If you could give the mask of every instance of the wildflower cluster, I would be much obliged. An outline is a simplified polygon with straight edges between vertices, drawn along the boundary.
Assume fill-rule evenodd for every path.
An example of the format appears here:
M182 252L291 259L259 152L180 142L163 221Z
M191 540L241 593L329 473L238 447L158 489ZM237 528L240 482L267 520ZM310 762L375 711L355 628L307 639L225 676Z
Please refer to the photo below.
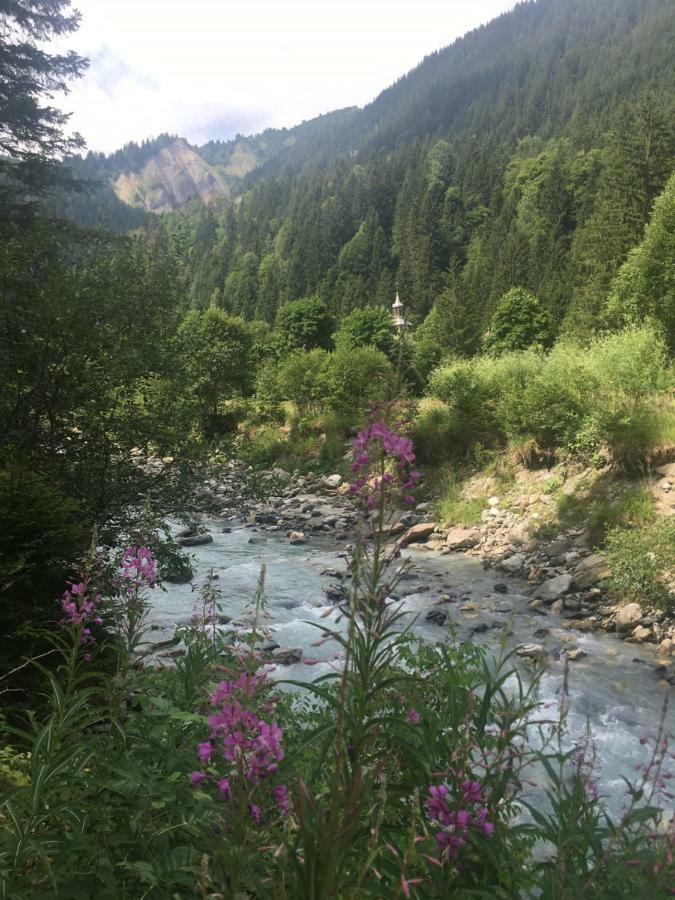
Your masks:
M65 617L59 623L66 627L73 625L82 627L80 638L82 644L92 644L96 642L87 623L102 625L102 619L94 614L102 601L102 597L98 594L91 595L89 591L89 584L86 580L78 583L72 583L64 593L61 602L61 607Z
M363 429L357 436L353 444L354 458L352 470L358 477L350 486L350 493L362 496L369 507L373 508L379 505L386 495L394 495L400 491L408 505L412 505L415 499L408 493L419 484L420 473L412 469L416 457L411 440L394 432L383 422L376 422Z
M247 790L255 787L278 771L278 763L283 759L282 732L275 720L267 721L250 708L266 680L265 675L243 673L235 681L222 681L209 696L210 705L219 710L208 718L211 733L208 741L200 743L198 753L203 766L209 764L215 755L221 756L226 764L226 775L216 778L220 795L230 798L235 788ZM285 785L278 785L270 791L277 806L283 815L287 815L290 808L290 799ZM262 809L257 803L249 803L250 816L256 824L262 820ZM192 783L197 784L210 777L205 771L195 771L191 776ZM263 713L273 714L276 702L271 700L263 705Z
M128 583L127 592L138 590L145 587L154 588L157 582L157 565L152 551L146 547L128 546L124 552L122 560L122 578Z
M429 798L425 805L427 817L433 826L441 829L436 834L436 842L443 855L451 859L456 859L461 849L469 840L472 832L489 836L494 832L495 826L489 819L489 811L478 781L469 779L461 781L454 797L446 783L429 787Z

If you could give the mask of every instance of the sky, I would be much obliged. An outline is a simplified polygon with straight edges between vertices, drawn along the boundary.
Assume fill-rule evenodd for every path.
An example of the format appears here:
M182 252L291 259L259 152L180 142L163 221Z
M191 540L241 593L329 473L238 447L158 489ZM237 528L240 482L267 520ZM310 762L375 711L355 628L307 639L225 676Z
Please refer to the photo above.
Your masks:
M268 127L290 127L319 114L348 106L362 106L433 51L448 45L456 38L514 6L513 0L249 0L72 0L82 17L79 30L65 44L90 59L89 70L58 103L71 113L71 127L84 136L89 149L111 152L131 140L137 141L166 132L177 134L198 145L212 139L227 139L239 133L252 135Z

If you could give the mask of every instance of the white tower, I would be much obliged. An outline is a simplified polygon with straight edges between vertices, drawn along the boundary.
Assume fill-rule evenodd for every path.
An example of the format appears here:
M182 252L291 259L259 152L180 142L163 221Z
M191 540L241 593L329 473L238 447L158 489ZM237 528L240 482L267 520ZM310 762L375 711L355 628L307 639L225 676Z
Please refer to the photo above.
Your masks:
M393 323L398 332L401 333L406 329L407 323L405 319L405 306L401 301L397 289L395 300L391 307L393 320Z

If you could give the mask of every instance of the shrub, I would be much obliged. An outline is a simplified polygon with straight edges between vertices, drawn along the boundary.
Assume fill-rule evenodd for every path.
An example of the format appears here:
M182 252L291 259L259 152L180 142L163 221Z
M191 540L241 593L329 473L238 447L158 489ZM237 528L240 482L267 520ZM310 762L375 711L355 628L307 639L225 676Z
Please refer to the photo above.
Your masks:
M292 402L302 417L319 409L327 391L326 378L326 366L328 355L322 348L308 351L300 351L293 353L280 361L271 363L263 368L258 378L258 395L260 399L279 404L286 400Z
M533 294L521 287L514 287L502 296L493 314L485 344L485 349L494 355L526 349L535 346L545 348L550 346L553 341L552 325L547 311Z
M624 601L634 601L644 605L672 612L675 608L675 572L672 567L675 556L675 518L658 518L646 527L632 529L614 528L608 534L605 550L612 573L610 589L617 598Z
M448 404L432 398L425 398L419 402L413 425L415 443L421 460L428 463L439 463L451 457L456 450L455 418Z
M386 355L392 361L396 355L397 343L389 310L379 306L368 306L354 310L340 322L339 330L333 335L336 350L348 350L360 347L373 347Z
M602 446L608 447L613 461L627 468L642 463L654 448L675 439L675 411L669 391L674 377L668 365L665 343L658 332L646 325L604 337L587 346L571 341L559 342L548 354L535 350L506 353L497 358L479 357L438 368L430 379L430 394L448 405L452 419L451 432L457 450L466 452L474 444L495 448L511 443L530 446L530 456L537 459L537 451L561 451L584 456Z
M327 357L325 372L325 403L332 411L350 414L352 421L357 422L362 418L371 404L389 399L393 384L393 373L391 365L383 353L371 347L355 347L350 349L339 348Z
M592 379L597 386L592 399L590 415L599 440L610 448L615 462L629 468L643 461L647 451L668 439L675 431L675 420L672 404L664 394L672 381L672 373L669 369L666 346L661 335L649 326L630 328L597 341L591 348L586 365Z

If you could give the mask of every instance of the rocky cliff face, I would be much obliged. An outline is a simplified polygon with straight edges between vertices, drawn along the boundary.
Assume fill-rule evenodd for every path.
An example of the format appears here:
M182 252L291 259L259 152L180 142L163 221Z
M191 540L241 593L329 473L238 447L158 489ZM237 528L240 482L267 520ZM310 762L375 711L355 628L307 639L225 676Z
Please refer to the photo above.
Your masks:
M112 184L118 198L127 204L144 208L148 212L161 213L174 210L195 197L207 202L218 196L230 196L230 187L224 178L181 138L162 148L140 171L121 173Z

